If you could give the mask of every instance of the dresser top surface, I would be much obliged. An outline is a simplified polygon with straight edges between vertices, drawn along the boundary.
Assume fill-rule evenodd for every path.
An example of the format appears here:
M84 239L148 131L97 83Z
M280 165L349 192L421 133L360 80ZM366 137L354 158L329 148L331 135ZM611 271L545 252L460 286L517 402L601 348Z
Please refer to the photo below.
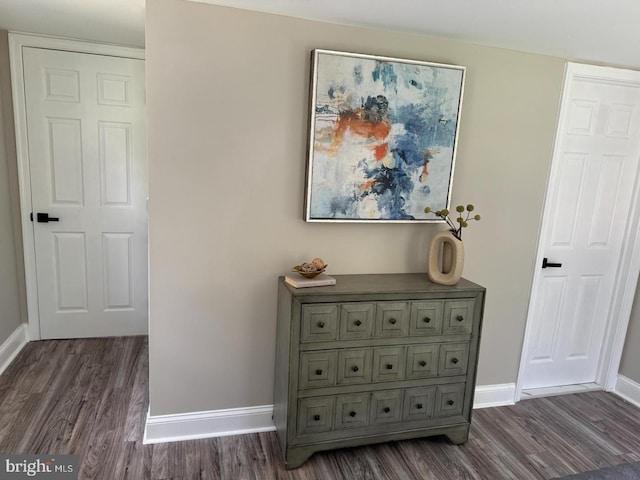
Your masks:
M447 286L435 284L429 280L426 273L401 273L399 274L368 274L332 275L336 280L336 285L304 288L294 288L284 282L284 277L280 277L279 281L289 289L293 296L308 296L334 294L342 295L347 294L362 294L383 293L387 294L400 293L424 293L485 291L484 287L462 278L456 286Z

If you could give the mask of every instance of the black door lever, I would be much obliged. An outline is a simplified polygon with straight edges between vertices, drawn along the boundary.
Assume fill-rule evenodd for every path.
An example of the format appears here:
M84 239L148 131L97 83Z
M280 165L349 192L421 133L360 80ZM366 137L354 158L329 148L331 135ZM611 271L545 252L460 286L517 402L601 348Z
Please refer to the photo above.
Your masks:
M37 213L37 222L41 223L54 222L58 222L60 218L56 217L49 217L48 213Z
M557 268L562 267L562 264L560 263L551 263L547 261L549 260L545 257L544 259L543 257L542 268L552 267L556 267Z

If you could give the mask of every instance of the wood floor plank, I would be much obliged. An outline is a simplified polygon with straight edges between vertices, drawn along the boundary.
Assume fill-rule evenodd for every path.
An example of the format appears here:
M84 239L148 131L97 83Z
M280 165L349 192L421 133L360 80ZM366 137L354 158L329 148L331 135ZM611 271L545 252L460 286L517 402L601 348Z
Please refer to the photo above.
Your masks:
M19 448L23 450L29 447L33 452L43 453L54 451L66 452L68 443L78 416L81 405L80 400L85 383L88 377L87 373L73 355L67 355L67 362L60 366L69 374L64 376L54 375L49 385L47 395L42 397L49 400L40 402L40 406L34 414L32 425L30 429L32 436L28 440L28 445L23 443Z
M168 463L169 447L173 448L173 443L162 443L160 444L154 444L152 447L150 473L152 479L164 479L168 478Z
M384 480L543 480L640 460L640 409L609 393L593 392L527 400L512 406L475 410L468 443L458 446L441 437L419 439L316 453L298 469L285 470L275 432L271 432L143 446L142 439L148 406L148 350L146 337L42 341L29 343L0 377L0 453L42 453L79 455L81 480L321 480L325 479Z
M527 479L536 480L540 478L536 470L532 468L524 452L540 451L540 446L530 438L512 425L505 425L506 422L499 420L516 416L515 412L507 407L503 407L491 412L489 408L474 412L470 441L464 447L469 450L474 459L477 471L486 476L487 470L495 474L499 474L506 479Z
M110 375L108 366L101 365L98 358L94 357L89 357L85 359L85 368L90 371L90 381L81 399L81 407L78 413L71 436L70 443L71 447L69 451L82 456L90 446L89 439L93 433L102 399L105 394L107 382Z
M47 380L55 375L60 367L59 362L64 361L67 355L62 351L65 345L54 342L30 342L24 348L10 366L5 373L13 381L8 385L24 393L41 393L46 390L48 384Z
M404 471L407 479L416 479L435 480L435 478L423 462L416 462L420 457L417 444L406 442L391 442L393 443L376 445L371 447L371 452L368 456L368 460L376 476L380 478L394 478L399 471Z
M125 443L123 457L121 476L122 480L131 480L151 478L151 473L149 468L151 465L150 449L146 449L141 442L129 441ZM149 456L148 461L145 461L145 450L149 450Z
M236 435L225 437L220 443L220 447L221 469L223 478L237 478L240 480L259 480L263 478L272 478L273 473L269 468L269 464L261 446L259 435Z
M628 403L618 397L600 393L590 397L591 402L586 402L584 397L578 396L572 403L570 399L558 398L557 403L566 409L570 410L584 422L592 425L604 439L616 445L622 451L640 451L640 415L626 407ZM597 415L595 421L590 419Z
M279 445L276 436L271 433L257 433L265 463L263 471L266 476L261 478L268 478L276 480L304 480L317 477L311 477L304 475L305 471L288 471L284 469Z
M420 453L414 453L413 457L423 457L423 463L438 480L453 478L458 478L466 480L484 480L478 474L473 466L469 463L469 457L466 453L465 446L454 446L443 438L428 438L416 440Z
M330 452L327 454L335 456L338 471L342 473L345 478L349 478L367 480L375 480L374 472L371 468L367 459L367 454L370 449L369 447L360 447L358 448L351 448L338 450Z
M222 480L221 464L219 454L220 450L219 445L219 438L210 438L196 441L196 450L200 460L200 465L201 467L199 480Z
M585 449L585 453L589 456L591 460L597 464L602 462L606 463L627 449L612 442L607 438L601 435L596 426L596 423L586 423L577 416L576 406L573 408L567 408L562 406L558 398L553 402L547 401L546 406L549 407L541 412L541 418L548 422L555 421L560 429L565 432L564 438L566 442L583 443L585 438L589 438L590 440Z
M605 445L614 446L601 437L596 432L585 425L579 426L571 419L572 409L557 410L557 400L541 399L543 408L538 408L536 414L540 427L547 425L547 431L553 433L554 445L554 453L567 459L571 459L571 464L580 470L586 471L600 468L611 464L614 457L622 451L615 449L601 448Z
M36 393L34 394L21 394L14 397L11 407L15 409L10 413L3 413L1 418L3 425L6 421L7 428L3 433L2 442L0 448L0 452L7 453L19 452L22 453L35 453L33 447L30 443L30 439L33 431L40 428L35 419L35 414L41 407L45 395ZM25 443L29 446L24 447ZM15 414L16 410L19 414Z
M140 432L144 430L148 409L148 357L144 343L139 345L139 351L136 357L134 365L135 375L132 386L132 393L128 409L125 427L125 440L129 442L134 442L140 440Z

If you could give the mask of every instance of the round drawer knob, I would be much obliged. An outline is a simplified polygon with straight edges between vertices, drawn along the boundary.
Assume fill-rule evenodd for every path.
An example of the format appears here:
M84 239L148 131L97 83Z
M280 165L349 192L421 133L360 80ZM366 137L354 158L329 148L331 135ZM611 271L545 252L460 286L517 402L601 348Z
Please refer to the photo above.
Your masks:
M323 328L325 324L323 323L325 322L318 322L317 325L319 328Z
M457 321L462 322L464 319L465 318L461 315L458 315L456 318Z
M319 421L320 419L320 415L314 415L313 419L315 420L313 421Z
M390 408L388 407L384 407L383 411L385 412L383 413L388 413L390 412Z
M426 361L422 360L419 364L423 367L427 365Z
M352 369L353 372L357 372L359 371L359 367L357 366L353 366Z
M447 403L447 405L451 406L454 405L454 401L452 400L448 400Z
M451 363L456 364L460 361L456 358L452 358Z
M357 320L354 322L356 326L361 326L362 324L363 323L359 320Z
M423 408L423 404L420 403L416 405L417 410L418 409L422 409Z
M322 375L323 371L322 369L318 369L317 371L316 369L316 375Z
M390 324L395 325L397 322L398 321L394 318L391 318L389 321Z
M428 317L426 317L422 320L426 323L430 323L431 321L432 320Z
M356 412L355 411L351 411L349 415L352 417L355 417L356 416Z
M393 365L391 364L386 364L386 369L389 369L387 370L393 369Z

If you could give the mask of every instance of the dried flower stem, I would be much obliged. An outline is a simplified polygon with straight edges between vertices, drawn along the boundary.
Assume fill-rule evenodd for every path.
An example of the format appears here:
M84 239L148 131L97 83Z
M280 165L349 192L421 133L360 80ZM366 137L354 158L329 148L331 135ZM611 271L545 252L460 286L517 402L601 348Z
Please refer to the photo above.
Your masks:
M478 221L482 218L478 215L471 217L471 213L475 208L471 203L465 207L461 205L457 206L456 210L458 213L457 221L458 225L453 222L449 216L449 210L444 209L432 212L437 216L443 219L447 224L452 234L461 241L462 239L462 229L468 227L468 223L471 219ZM423 210L427 213L432 213L430 207L427 207ZM462 216L466 209L466 218Z

